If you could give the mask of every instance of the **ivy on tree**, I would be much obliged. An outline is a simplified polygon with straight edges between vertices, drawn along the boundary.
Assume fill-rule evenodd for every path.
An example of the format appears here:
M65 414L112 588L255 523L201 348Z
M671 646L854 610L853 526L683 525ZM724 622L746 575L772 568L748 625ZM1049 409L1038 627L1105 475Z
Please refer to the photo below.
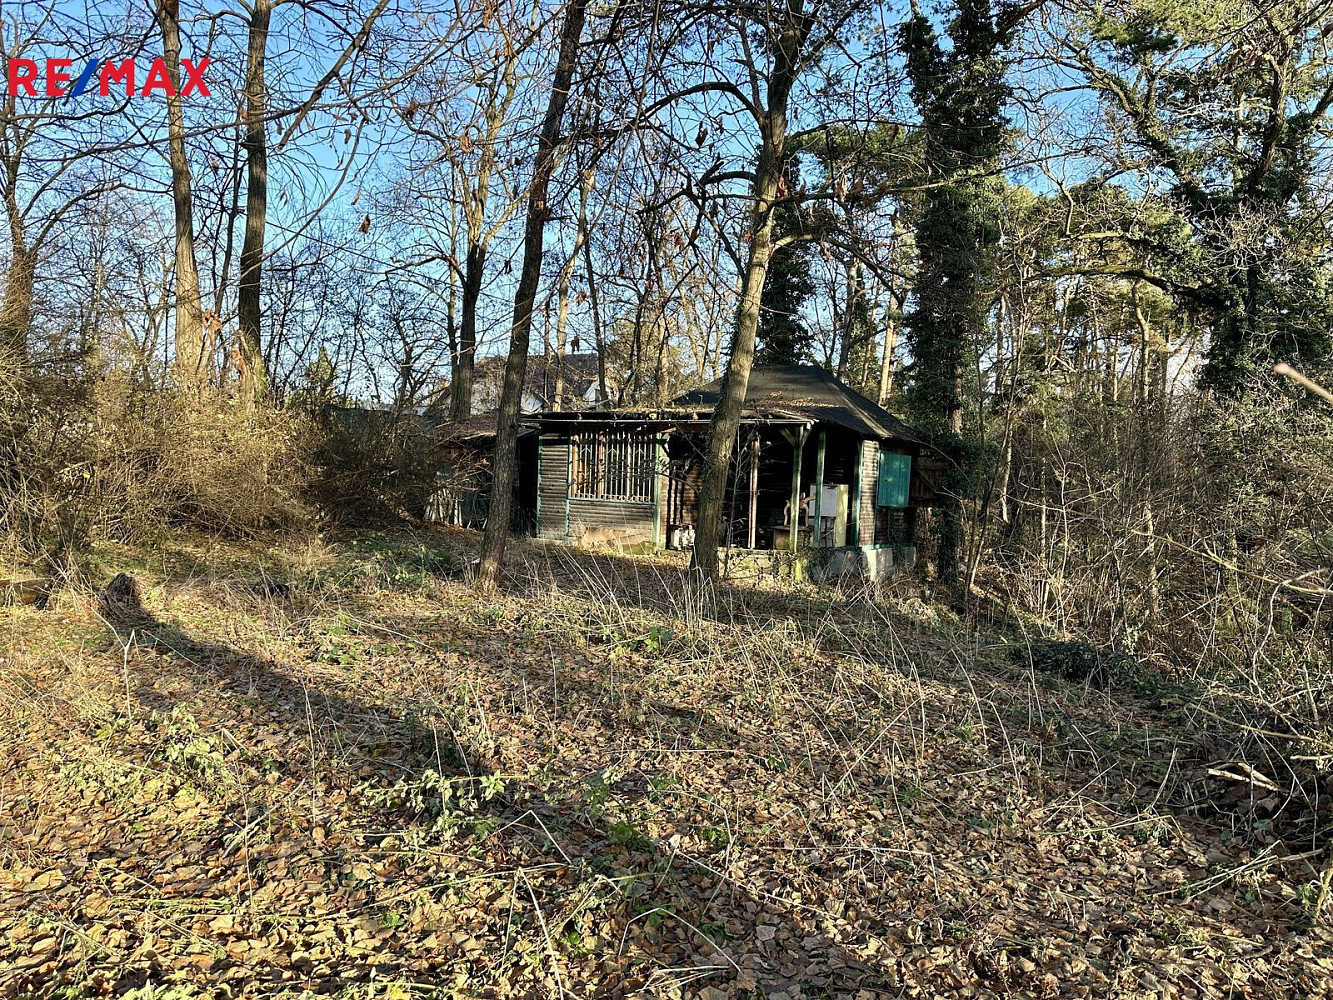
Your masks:
M932 23L916 8L901 33L913 98L920 114L927 182L913 204L918 258L914 305L905 318L905 336L915 364L905 398L914 417L934 434L951 463L945 490L955 498L937 511L938 555L941 577L952 580L957 572L961 539L961 497L968 491L968 466L963 431L963 392L970 345L986 335L994 252L1000 241L998 161L1006 145L1007 120L1003 110L1010 95L1003 52L1017 17L1010 7L993 10L989 0L961 0L947 30L952 46L943 45Z
M757 360L769 364L798 364L809 360L812 337L800 311L818 289L812 273L812 247L808 240L800 239L804 230L798 201L790 200L779 203L774 212L774 241L777 245L770 261L763 289L757 336L758 341ZM795 157L790 157L784 167L784 179L789 192L799 188L799 166Z

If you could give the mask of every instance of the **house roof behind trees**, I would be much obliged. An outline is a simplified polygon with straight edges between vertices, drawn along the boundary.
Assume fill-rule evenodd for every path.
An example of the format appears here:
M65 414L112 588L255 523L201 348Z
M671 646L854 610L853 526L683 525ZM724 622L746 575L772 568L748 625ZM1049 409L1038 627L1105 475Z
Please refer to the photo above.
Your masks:
M541 400L546 408L555 404L557 378L563 364L564 396L567 401L581 401L588 397L588 391L599 383L598 355L594 352L567 354L563 357L540 355L529 358L524 385L525 390Z
M527 360L523 390L523 409L528 412L548 410L556 405L556 384L563 371L563 406L575 408L593 403L598 396L599 376L598 356L596 352L567 353L563 358L553 355L534 355ZM474 371L474 414L492 412L498 406L507 360L504 355L476 359ZM450 387L445 384L431 405L442 412L448 412L450 405Z

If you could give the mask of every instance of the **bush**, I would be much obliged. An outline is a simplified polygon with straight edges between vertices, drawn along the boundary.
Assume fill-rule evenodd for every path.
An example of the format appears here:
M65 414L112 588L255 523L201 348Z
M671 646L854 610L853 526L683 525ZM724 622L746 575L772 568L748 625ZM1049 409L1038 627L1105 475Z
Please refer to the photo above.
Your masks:
M307 494L325 518L344 526L370 526L411 518L424 518L437 485L438 458L430 428L414 414L357 407L333 406L318 410L312 417L320 431L311 457L315 472Z
M59 571L84 547L100 539L130 542L145 540L167 528L189 528L240 538L303 529L314 523L314 510L304 498L311 478L309 454L314 436L311 422L301 415L265 407L245 408L221 398L189 399L166 391L145 391L114 375L102 378L30 379L23 387L23 405L3 430L5 457L0 482L0 531L12 546L44 559Z
M139 536L162 524L206 530L232 537L250 537L265 533L298 531L313 524L314 512L304 498L313 474L309 454L314 429L304 417L259 406L252 409L167 398L138 430L145 437L138 439L134 426L121 419L107 424L112 430L111 462L103 462L112 491L122 491L128 501L121 515L108 523L124 537Z
M1132 657L1122 653L1104 651L1086 642L1074 641L1051 641L1016 647L1012 650L1012 658L1018 663L1030 663L1035 670L1056 675L1073 682L1088 683L1101 688L1145 691L1151 689L1153 677L1149 670Z
M1333 482L1333 408L1270 389L1225 406L1203 396L1177 398L1173 409L1145 421L1139 412L1109 410L1100 397L1062 398L1046 419L1026 425L1007 485L1011 523L998 527L983 578L1048 634L1087 637L1087 643L1050 643L1032 652L1038 669L1115 685L1122 665L1108 660L1098 649L1122 649L1136 660L1166 665L1214 755L1241 761L1270 777L1285 776L1308 821L1327 823L1327 793L1333 783Z
M412 414L338 406L248 407L216 394L195 398L157 387L150 379L125 369L90 369L0 382L0 529L0 550L11 549L11 562L42 562L59 574L80 562L80 552L99 540L133 543L149 540L166 529L199 530L237 539L307 530L321 522L361 525L424 517L438 488L436 450L429 426Z

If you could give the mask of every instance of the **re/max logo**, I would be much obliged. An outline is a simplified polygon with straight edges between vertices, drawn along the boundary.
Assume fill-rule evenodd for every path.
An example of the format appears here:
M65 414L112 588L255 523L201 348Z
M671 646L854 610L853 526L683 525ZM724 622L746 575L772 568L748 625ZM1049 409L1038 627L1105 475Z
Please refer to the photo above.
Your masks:
M44 73L36 60L15 58L9 60L7 70L7 93L10 98L20 96L77 97L86 92L96 79L97 92L105 97L122 88L127 97L137 96L146 97L159 92L168 97L211 96L202 75L212 60L206 58L195 64L189 59L180 59L184 80L178 91L169 74L165 60L159 57L153 60L140 86L136 86L136 61L132 57L118 63L110 60L89 60L75 79L70 71L75 63L69 59L45 59Z

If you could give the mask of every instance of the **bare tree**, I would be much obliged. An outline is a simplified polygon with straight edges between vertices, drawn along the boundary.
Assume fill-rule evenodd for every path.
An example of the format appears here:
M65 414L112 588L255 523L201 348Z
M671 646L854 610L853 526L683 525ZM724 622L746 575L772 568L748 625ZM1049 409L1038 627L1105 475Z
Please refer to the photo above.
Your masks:
M479 23L435 42L422 58L423 66L412 83L391 96L396 117L415 140L406 147L405 182L400 181L389 201L401 218L412 224L424 246L411 254L407 265L428 279L442 263L461 292L451 362L449 416L454 420L470 417L474 402L474 368L479 342L483 299L492 247L524 203L525 190L504 168L512 156L511 149L526 115L520 113L530 89L524 65L536 36L516 6L487 5ZM434 237L442 230L445 240Z
M255 400L263 393L266 381L261 340L261 284L267 212L267 167L265 66L267 44L273 4L271 0L254 0L249 21L245 99L242 115L244 131L242 143L246 158L246 196L245 227L241 253L237 307L238 321L237 358L240 377L240 395L243 400Z
M561 125L575 73L588 0L570 0L564 10L558 54L547 108L541 127L527 205L523 257L515 299L511 337L498 416L490 510L483 541L477 581L484 590L495 587L507 544L517 469L517 440L518 420L530 342L532 315L541 276L545 226L550 214L547 199L561 144Z
M568 324L571 302L571 287L587 233L587 218L588 206L596 171L584 168L579 174L579 205L578 212L579 224L576 228L572 248L557 275L555 295L556 303L556 314L554 342L547 345L549 350L553 349L555 358L554 403L556 409L563 408L565 400L565 360L568 344Z
M5 213L8 249L0 308L0 360L22 367L28 359L34 289L40 258L53 235L77 207L96 200L120 184L112 171L98 169L95 162L115 149L105 132L108 123L125 108L123 103L76 117L65 114L58 101L21 102L16 94L5 94L0 105L0 201ZM47 33L55 31L61 44L96 47L91 38L66 36L61 23L53 20L54 2L50 0L44 6L33 5L11 20L0 22L0 56L13 61L53 40Z
M739 428L754 356L763 287L773 249L774 210L780 198L786 195L783 178L789 102L799 74L832 38L851 11L844 12L812 40L812 32L818 24L816 12L806 10L804 0L788 0L760 12L761 22L755 26L765 33L765 48L772 53L769 66L760 66L758 53L752 54L747 66L752 94L745 103L761 137L754 175L748 258L743 269L739 310L719 402L711 421L705 447L693 561L696 568L709 578L718 575L718 548L723 535L723 509L727 473Z
M254 0L249 10L244 101L241 111L242 145L245 155L246 185L245 225L240 260L237 305L238 332L236 354L241 399L256 400L266 392L267 377L262 327L262 288L268 208L268 147L266 127L270 118L269 89L265 79L268 41L273 10L288 0ZM350 59L365 46L375 23L387 6L388 0L379 0L362 19L357 17L353 6L337 8L346 20L343 28L351 37L337 59L299 104L288 134L314 110L328 84L340 74Z
M175 365L178 379L183 387L198 392L207 380L210 347L206 339L195 248L191 172L185 146L186 127L180 89L181 42L178 0L157 0L155 15L162 39L164 57L172 85L166 97L171 185L175 218Z

